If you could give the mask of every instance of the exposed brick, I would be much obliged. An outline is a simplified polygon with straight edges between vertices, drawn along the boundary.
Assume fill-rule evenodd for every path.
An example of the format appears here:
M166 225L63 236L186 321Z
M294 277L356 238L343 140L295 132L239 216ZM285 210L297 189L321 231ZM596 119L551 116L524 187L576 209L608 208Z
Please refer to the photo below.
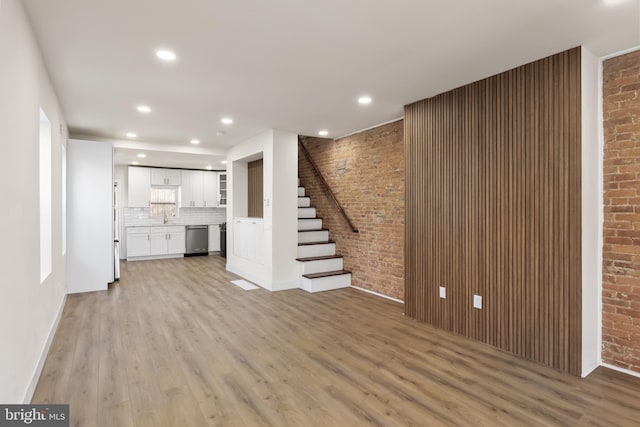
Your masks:
M603 336L602 353L603 361L627 369L640 372L640 50L605 61L603 68L604 158L604 207L605 213L603 259Z
M336 241L338 252L344 256L345 269L352 271L352 285L404 300L404 157L403 120L359 133L336 141L317 138L308 138L305 143L314 161L359 232L353 233L314 173L303 154L299 153L299 174L302 182L325 227L330 229L330 238Z

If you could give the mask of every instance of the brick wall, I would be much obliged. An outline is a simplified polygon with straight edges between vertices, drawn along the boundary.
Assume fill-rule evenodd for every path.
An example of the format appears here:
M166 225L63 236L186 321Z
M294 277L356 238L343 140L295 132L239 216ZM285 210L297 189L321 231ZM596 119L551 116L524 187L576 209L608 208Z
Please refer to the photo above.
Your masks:
M403 121L398 121L335 141L327 139L308 138L305 143L315 162L360 233L353 233L309 165L302 152L299 153L299 175L313 206L317 208L318 216L323 218L323 227L330 229L330 238L336 241L338 253L344 256L345 269L352 271L352 285L404 300L404 168Z
M603 85L604 136L605 140L604 165L604 206L605 212L604 231L603 279L603 362L640 372L640 51L631 53L608 60L604 64Z

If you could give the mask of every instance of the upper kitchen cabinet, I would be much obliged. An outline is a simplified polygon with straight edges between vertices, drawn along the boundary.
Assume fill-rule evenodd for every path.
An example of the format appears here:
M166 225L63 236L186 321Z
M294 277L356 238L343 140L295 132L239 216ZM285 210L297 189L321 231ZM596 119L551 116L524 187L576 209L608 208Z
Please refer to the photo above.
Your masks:
M155 168L151 170L151 185L158 186L168 185L169 186L177 186L181 185L181 171L173 169L163 169Z
M217 207L218 203L217 178L218 176L216 172L203 172L203 197L204 207Z
M128 167L128 207L149 207L150 200L151 174L151 168L135 167Z
M218 207L227 207L227 174L228 173L224 172L217 173L218 183Z
M203 188L203 171L196 171L186 170L181 172L182 185L181 186L181 207L204 207Z
M216 172L195 171L182 171L181 177L182 181L181 188L181 207L218 207L217 184L217 176Z

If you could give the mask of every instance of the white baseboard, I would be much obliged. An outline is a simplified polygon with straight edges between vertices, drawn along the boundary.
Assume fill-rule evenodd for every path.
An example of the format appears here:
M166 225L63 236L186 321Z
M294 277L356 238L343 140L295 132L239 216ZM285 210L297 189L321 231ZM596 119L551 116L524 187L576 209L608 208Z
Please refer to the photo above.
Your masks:
M601 366L602 366L609 369L624 373L628 375L640 378L640 373L626 369L618 367L614 365L611 365L606 363L602 363Z
M383 298L396 302L403 304L404 304L404 301L399 299L394 298L380 293L366 289L355 286L352 285L351 287L358 290L377 296Z
M583 367L581 375L582 378L586 378L589 375L601 365L600 363L596 362L596 363L592 365L585 369L584 367Z
M300 287L300 280L298 279L296 280L286 281L280 282L276 282L272 284L272 291L281 291L295 289L299 289Z
M38 362L36 366L30 382L23 399L23 404L30 404L32 400L34 393L43 370L46 359L56 331L62 315L68 294L65 294L58 309L55 319L51 327L46 341L44 345Z

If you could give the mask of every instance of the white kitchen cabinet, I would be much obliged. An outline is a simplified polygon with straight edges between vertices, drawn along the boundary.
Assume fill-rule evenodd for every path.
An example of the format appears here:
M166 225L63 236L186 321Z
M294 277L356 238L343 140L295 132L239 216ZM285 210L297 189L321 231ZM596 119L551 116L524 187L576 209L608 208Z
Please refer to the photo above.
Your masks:
M178 227L180 228L168 233L167 250L167 254L184 254L186 250L186 235L184 227Z
M218 185L216 172L200 171L182 171L181 176L181 207L218 207Z
M218 195L217 186L218 174L215 172L203 172L203 207L218 207Z
M170 169L152 168L151 171L151 185L157 186L161 186L165 185L170 186L177 186L181 185L181 170Z
M263 220L254 218L235 218L233 221L233 233L234 255L253 261L261 262L263 257L264 229Z
M182 171L181 176L182 183L181 186L181 207L204 207L203 190L203 171Z
M128 167L128 207L149 207L151 188L151 168L135 167Z
M132 227L127 229L127 258L143 256L148 256L151 254L150 243L150 227Z
M209 225L209 237L208 241L209 247L209 252L216 252L220 251L220 225Z
M218 207L227 207L227 172L217 172L217 179L218 201Z
M156 230L150 233L150 255L158 255L167 254L167 234Z
M127 258L146 257L181 254L185 253L185 226L155 226L153 227L131 227L127 228Z
M151 228L150 238L151 244L151 255L181 254L185 252L185 228L182 226L171 226L167 227L155 227Z

